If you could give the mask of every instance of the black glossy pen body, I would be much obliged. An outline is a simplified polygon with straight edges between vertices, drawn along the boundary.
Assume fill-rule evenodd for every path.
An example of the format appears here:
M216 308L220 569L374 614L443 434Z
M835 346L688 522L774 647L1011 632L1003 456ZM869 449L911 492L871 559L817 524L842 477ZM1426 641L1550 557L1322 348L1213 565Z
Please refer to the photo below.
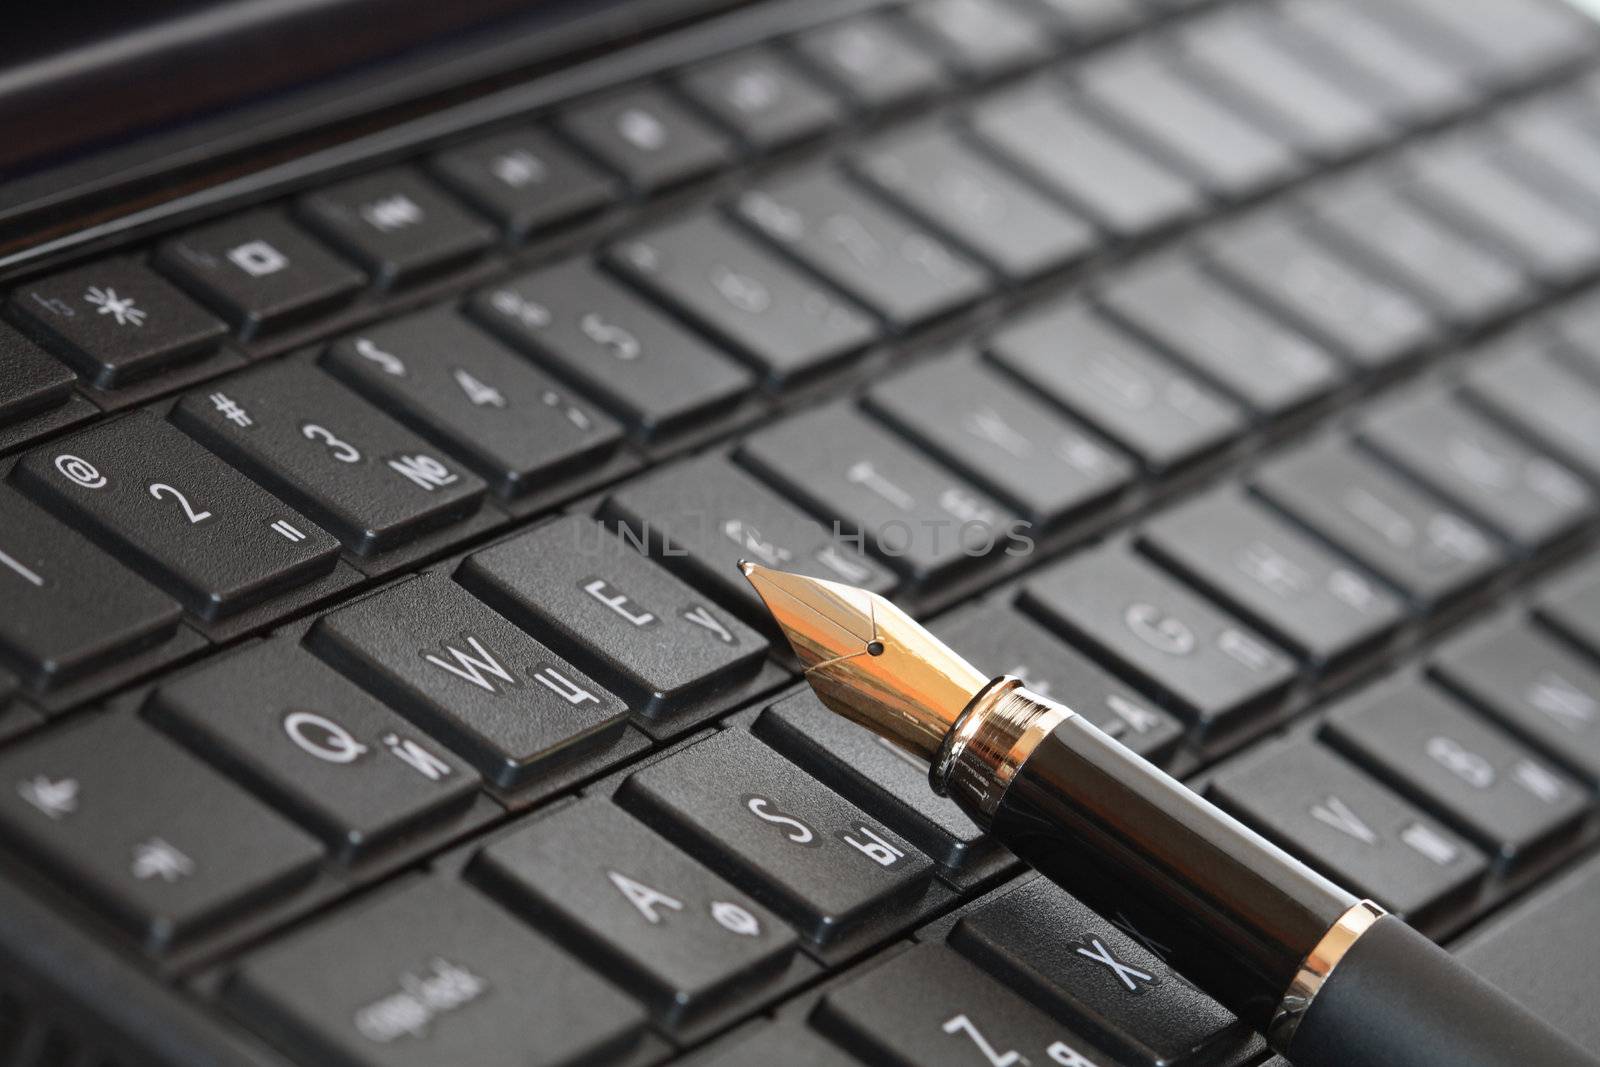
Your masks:
M998 840L1030 865L1100 912L1120 921L1183 975L1258 1029L1266 1025L1305 956L1358 900L1139 757L1083 719L1072 715L1054 726L1022 761L985 820Z

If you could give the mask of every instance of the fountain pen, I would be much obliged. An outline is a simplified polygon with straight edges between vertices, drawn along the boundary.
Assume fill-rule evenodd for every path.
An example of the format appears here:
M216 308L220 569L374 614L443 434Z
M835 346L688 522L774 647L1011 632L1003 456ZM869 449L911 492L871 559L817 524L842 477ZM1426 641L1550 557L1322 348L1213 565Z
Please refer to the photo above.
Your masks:
M1168 966L1261 1031L1296 1067L1514 1067L1600 1063L1380 906L1333 883L1134 753L1067 707L1030 691L1016 676L987 677L884 597L854 587L740 562L788 642L823 705L929 762L932 790L951 799L1017 857L1103 914L1120 915L1146 943L1162 945Z

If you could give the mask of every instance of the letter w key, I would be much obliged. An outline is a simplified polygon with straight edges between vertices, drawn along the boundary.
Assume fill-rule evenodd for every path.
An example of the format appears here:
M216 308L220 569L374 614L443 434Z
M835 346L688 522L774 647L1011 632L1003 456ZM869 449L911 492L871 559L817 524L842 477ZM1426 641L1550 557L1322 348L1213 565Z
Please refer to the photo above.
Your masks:
M422 653L424 660L490 693L500 693L501 687L518 689L523 683L503 666L477 637L464 633L461 638L472 651L467 651L448 643L442 645L442 650L450 659L446 659L432 653Z

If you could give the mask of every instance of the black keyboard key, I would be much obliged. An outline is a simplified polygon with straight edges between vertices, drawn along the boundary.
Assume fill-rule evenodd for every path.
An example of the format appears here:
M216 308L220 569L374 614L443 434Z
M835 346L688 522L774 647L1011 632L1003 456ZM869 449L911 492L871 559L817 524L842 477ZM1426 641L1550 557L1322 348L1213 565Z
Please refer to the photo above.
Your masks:
M1545 323L1557 334L1559 355L1592 378L1600 378L1600 291L1590 291L1557 308Z
M1512 731L1592 783L1600 782L1600 668L1562 644L1524 625L1491 626L1463 635L1441 649L1433 667L1437 675L1447 685Z
M1012 536L1023 532L1001 506L850 407L838 403L788 419L745 440L738 453L741 462L821 518L838 522L841 532L862 538L868 550L914 582L937 580L1012 542Z
M15 490L0 484L0 604L0 655L36 689L45 690L87 674L105 664L165 640L175 632L180 614L179 605L76 533L29 504Z
M975 79L993 78L1042 61L1052 53L1052 43L1043 25L1027 8L1001 0L931 0L907 7L905 15L913 27L934 44L949 66L965 77Z
M1273 741L1254 750L1219 773L1208 786L1205 796L1339 883L1416 923L1471 889L1487 868L1485 858L1469 843L1311 739Z
M866 15L834 23L802 34L793 43L798 54L821 74L841 89L856 107L867 110L885 109L924 99L943 88L947 80L937 61L911 41L899 26L880 15Z
M1263 418L1280 415L1315 401L1335 387L1343 373L1335 360L1309 338L1286 327L1209 278L1189 259L1170 256L1144 263L1117 275L1101 292L1101 300L1115 316L1235 396Z
M1576 474L1492 424L1489 420L1443 395L1408 398L1363 419L1359 428L1360 440L1506 538L1522 552L1531 553L1570 532L1596 512L1596 497Z
M607 278L586 262L573 261L512 279L472 296L467 309L489 328L595 396L641 436L649 437L670 432L728 406L753 386L753 376L670 319Z
M349 1064L353 1067L427 1067L443 1063L476 1067L557 1067L619 1058L637 1045L646 1022L641 1007L472 889L437 878L412 880L334 913L247 958L227 981L223 994L230 1007L308 1062Z
M1540 597L1539 610L1541 618L1568 638L1582 646L1596 657L1600 657L1600 568L1590 567L1578 573L1567 576Z
M1085 44L1137 27L1152 13L1136 0L1035 0L1035 5L1043 15L1059 26L1071 42Z
M1467 396L1477 405L1596 481L1600 479L1600 387L1527 345L1517 345L1480 362L1467 375Z
M102 714L9 748L0 761L0 830L71 886L73 895L91 897L157 949L307 878L323 852L317 843L132 716Z
M445 271L476 258L495 241L494 229L466 210L412 168L396 168L356 178L304 196L296 204L301 218L363 267L381 288L397 288Z
M1003 157L1117 237L1132 238L1163 229L1199 213L1205 203L1195 186L1094 120L1061 89L1046 85L1010 93L977 106L970 121L976 135Z
M862 1067L860 1062L801 1022L790 1022L782 1024L757 1024L755 1028L745 1028L729 1040L714 1043L704 1055L684 1060L685 1067L748 1067L752 1064L760 1064L764 1067Z
M223 317L242 337L252 338L313 317L350 301L366 283L365 275L323 247L277 212L256 211L192 231L164 242L156 252L157 266Z
M1134 454L1151 473L1163 473L1218 450L1245 430L1243 409L1194 380L1082 305L1064 303L1002 330L988 341L987 352L994 361Z
M944 130L929 128L877 142L858 157L855 169L900 206L978 258L1011 282L1025 281L1078 259L1090 252L1095 240L1091 227Z
M794 955L796 936L771 913L665 841L604 797L591 797L540 818L493 842L474 858L471 877L585 959L603 963L616 982L638 995L668 1026L688 1021L713 1006L759 987Z
M1335 161L1380 146L1396 133L1382 115L1369 103L1301 60L1275 37L1272 21L1259 10L1233 13L1195 21L1176 34L1175 43L1183 56L1207 79L1239 107L1304 154Z
M1337 253L1321 245L1282 213L1261 214L1206 241L1204 247L1211 261L1231 279L1357 365L1368 368L1386 368L1410 356L1437 336L1429 311L1401 289L1367 273Z
M73 371L52 357L10 326L0 323L0 424L13 422L34 413L60 405L72 395L72 386L77 378Z
M635 283L718 339L760 371L769 385L780 388L841 363L878 338L880 330L873 318L794 268L718 215L706 214L650 231L616 246L609 260Z
M1382 180L1357 178L1311 194L1307 202L1317 234L1368 266L1374 277L1385 278L1418 296L1445 319L1458 326L1474 327L1521 307L1534 297L1534 286L1516 264L1482 244L1473 241L1398 194L1390 184Z
M173 408L172 419L210 448L329 528L351 551L363 556L389 549L478 511L485 484L395 421L308 363L278 361L227 379L223 391L189 393Z
M607 521L625 524L635 542L646 545L653 557L697 587L714 590L725 603L744 604L746 616L768 626L772 620L759 596L737 567L740 560L751 559L771 567L886 593L896 583L892 572L746 472L719 455L708 455L661 468L623 486L606 499L600 514Z
M935 632L981 670L993 676L1009 674L1022 678L1032 691L1061 702L1134 751L1152 760L1159 760L1180 737L1182 730L1178 721L1079 652L1009 606L989 605L942 618L932 625Z
M679 104L656 89L641 87L573 107L557 118L561 131L618 174L637 192L651 192L690 181L732 161L732 148L721 136Z
M1105 1061L1094 1048L942 945L922 944L873 967L825 995L812 1022L869 1062L891 1067L922 1067L927 1064L1056 1064L1089 1065Z
M985 294L989 279L982 269L937 238L874 203L829 172L814 171L805 175L745 192L736 199L735 210L746 223L883 317L896 330L957 309Z
M11 476L24 490L125 561L133 563L175 593L191 611L208 618L225 616L332 570L339 550L333 538L154 414L140 410L25 455Z
M1489 853L1514 862L1579 819L1589 805L1587 789L1432 688L1412 679L1396 685L1383 686L1342 704L1329 714L1323 737L1377 777L1440 816Z
M1409 155L1405 168L1405 192L1420 205L1437 212L1469 234L1487 242L1544 281L1554 285L1566 285L1590 274L1600 263L1600 229L1583 214L1539 193L1508 171L1493 158L1490 146L1459 139L1436 141Z
M1527 181L1579 210L1594 208L1600 196L1596 175L1600 175L1600 134L1594 127L1593 116L1585 113L1584 105L1577 97L1545 95L1497 114L1494 128L1508 150L1501 158Z
M902 840L741 729L728 729L631 775L618 791L617 800L692 854L792 922L807 937L819 943L833 941L870 914L903 902L924 888L931 870L930 861Z
M838 98L818 85L781 54L768 47L757 47L712 61L690 70L680 81L681 88L695 103L733 132L749 148L764 152L816 136L842 123L844 110Z
M1029 614L1115 665L1116 669L1202 727L1243 715L1275 700L1296 676L1291 658L1174 580L1134 556L1123 546L1112 546L1080 554L1041 572L1024 585L1019 603Z
M155 273L131 259L119 258L94 263L36 281L12 292L9 304L24 325L101 389L116 388L213 349L226 330L225 325Z
M877 385L867 395L867 402L875 412L939 458L1040 525L1049 526L1112 499L1130 484L1134 471L1131 463L1026 391L966 357L934 361Z
M1141 46L1099 56L1078 68L1073 79L1098 109L1135 131L1178 168L1210 192L1222 198L1244 198L1296 176L1305 166L1287 145L1207 93L1197 82L1180 74L1168 56Z
M548 769L602 750L622 734L627 710L622 701L442 575L419 577L319 618L307 639L315 653L453 748L497 784L508 787L526 783Z
M402 834L465 805L477 792L479 776L382 704L286 638L251 646L162 685L146 707L156 721L230 776L248 785L348 855L364 854Z
M1536 1012L1554 1028L1590 1050L1600 1046L1600 1018L1585 991L1593 970L1592 932L1600 926L1600 859L1590 856L1571 871L1541 887L1491 917L1452 949L1459 959L1479 975Z
M1403 620L1404 606L1395 596L1241 492L1225 490L1192 501L1164 513L1145 526L1140 539L1146 549L1300 655L1320 666L1329 666L1376 647Z
M1035 1002L1051 1006L1052 1013L1128 1064L1171 1064L1220 1057L1222 1046L1242 1040L1243 1030L1230 1012L1173 972L1146 945L1041 877L968 913L951 932L950 945Z
M880 818L940 864L955 871L988 854L985 835L954 801L935 795L928 785L928 763L825 708L809 690L794 694L764 710L752 728L757 735L831 788Z
M557 479L602 462L621 442L621 429L614 420L449 309L442 308L383 323L332 345L322 356L321 364L373 403L464 460L502 496L515 496L547 487Z
M1271 502L1394 585L1421 608L1430 609L1484 582L1503 562L1503 551L1478 527L1432 497L1345 446L1333 444L1309 448L1268 465L1255 477L1253 486Z
M1593 26L1580 11L1565 4L1533 0L1410 0L1398 4L1387 0L1364 0L1367 9L1388 19L1418 42L1483 83L1500 86L1533 80L1553 68L1572 62L1593 48L1596 40Z
M553 227L597 212L620 197L617 182L542 130L522 127L442 152L430 160L432 173L515 240L523 240Z
M468 557L457 572L459 580L502 613L549 640L555 649L606 680L643 717L662 718L739 684L761 668L768 642L742 623L709 604L698 593L586 517L574 516L552 522Z
M1291 0L1276 7L1288 45L1301 54L1307 63L1320 66L1349 93L1362 99L1395 122L1407 126L1428 124L1466 110L1476 101L1478 93L1456 70L1352 3L1324 0Z

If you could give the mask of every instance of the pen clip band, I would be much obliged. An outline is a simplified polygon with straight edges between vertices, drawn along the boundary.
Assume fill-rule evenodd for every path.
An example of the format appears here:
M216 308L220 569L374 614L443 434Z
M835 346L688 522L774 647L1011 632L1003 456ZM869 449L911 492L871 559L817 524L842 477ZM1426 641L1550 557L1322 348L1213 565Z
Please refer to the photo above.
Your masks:
M1042 698L1026 689L1019 677L1004 675L991 680L967 705L950 729L930 767L929 781L937 794L969 799L983 816L992 816L1012 779L1043 738L1076 712L1065 706Z
M1266 1035L1270 1044L1280 1052L1288 1049L1299 1025L1317 994L1344 956L1366 930L1388 913L1373 901L1364 899L1349 908L1327 931L1322 938L1303 960L1267 1026Z

